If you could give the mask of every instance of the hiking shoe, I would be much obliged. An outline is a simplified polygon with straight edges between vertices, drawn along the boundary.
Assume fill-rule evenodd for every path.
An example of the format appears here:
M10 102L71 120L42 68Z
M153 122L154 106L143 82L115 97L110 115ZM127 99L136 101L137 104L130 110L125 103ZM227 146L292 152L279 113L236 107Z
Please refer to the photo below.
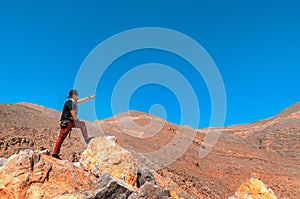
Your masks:
M90 137L85 140L86 144L89 144L90 142L94 137Z
M61 160L61 159L58 154L52 154L52 158L53 157L57 159Z

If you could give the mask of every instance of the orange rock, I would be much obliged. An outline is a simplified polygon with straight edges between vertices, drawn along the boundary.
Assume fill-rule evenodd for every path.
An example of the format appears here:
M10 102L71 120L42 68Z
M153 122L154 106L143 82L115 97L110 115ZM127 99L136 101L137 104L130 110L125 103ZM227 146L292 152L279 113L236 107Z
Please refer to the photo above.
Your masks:
M30 150L26 150L18 154L11 156L1 168L0 166L0 198L11 199L36 198L36 199L43 198L59 198L68 194L69 198L84 198L83 192L90 190L95 190L97 183L93 175L80 168L75 167L72 163L65 161L58 160L44 154L38 155Z
M251 178L240 186L234 196L229 197L229 199L277 199L277 198L271 189L266 187L263 182L254 177L251 177Z
M118 179L122 179L126 182L131 185L136 186L136 177L137 179L136 173L137 169L135 165L135 161L133 157L130 152L117 145L114 138L113 140L111 136L103 137L99 137L92 139L87 149L82 153L82 157L80 161L85 167L86 169L91 171L95 173L99 172L101 174L106 172Z

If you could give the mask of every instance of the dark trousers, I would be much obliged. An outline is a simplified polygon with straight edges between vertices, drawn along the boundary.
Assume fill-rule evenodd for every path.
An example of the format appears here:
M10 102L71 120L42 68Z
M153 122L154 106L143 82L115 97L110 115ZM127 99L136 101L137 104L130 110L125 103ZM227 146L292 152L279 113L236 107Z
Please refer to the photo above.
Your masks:
M86 142L88 139L88 135L86 126L84 122L78 120L73 122L69 121L68 120L68 124L66 128L62 128L60 129L60 133L56 141L53 154L59 154L61 146L63 142L72 129L73 128L80 128L82 134Z

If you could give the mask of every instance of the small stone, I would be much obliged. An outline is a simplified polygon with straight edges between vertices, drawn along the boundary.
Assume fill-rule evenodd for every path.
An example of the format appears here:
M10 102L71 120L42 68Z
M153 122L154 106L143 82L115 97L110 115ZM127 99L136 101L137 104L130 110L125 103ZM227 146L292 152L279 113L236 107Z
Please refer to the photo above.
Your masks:
M146 167L141 167L143 168L139 168L137 172L137 186L138 188L145 184L147 182L154 184L156 184L156 182L154 176L150 170Z

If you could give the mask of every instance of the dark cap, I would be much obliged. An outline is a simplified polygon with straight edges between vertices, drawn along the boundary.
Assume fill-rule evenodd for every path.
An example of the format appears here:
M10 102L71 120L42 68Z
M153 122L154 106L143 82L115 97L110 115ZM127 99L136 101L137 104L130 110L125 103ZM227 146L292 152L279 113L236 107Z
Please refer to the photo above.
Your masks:
M69 91L69 95L68 98L70 98L74 95L78 95L78 91L73 89Z

